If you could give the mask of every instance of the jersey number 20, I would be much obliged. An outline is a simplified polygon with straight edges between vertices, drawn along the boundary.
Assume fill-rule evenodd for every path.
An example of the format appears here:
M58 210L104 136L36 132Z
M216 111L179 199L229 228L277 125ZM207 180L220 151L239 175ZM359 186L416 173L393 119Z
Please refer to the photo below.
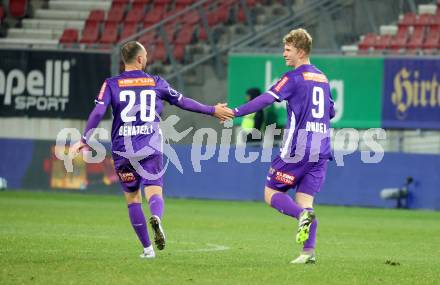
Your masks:
M140 119L145 122L150 122L154 121L155 117L155 106L156 92L153 90L142 90L139 95L140 95ZM136 101L136 95L135 91L131 90L125 90L120 92L119 97L120 101L125 102L128 98L128 103L126 107L121 111L121 117L122 121L126 123L128 122L132 122L136 121L136 116L137 110L131 114L130 112L133 108ZM150 106L147 106L147 96L150 96Z
M324 115L324 92L322 88L318 86L314 86L312 93L312 102L314 106L314 108L312 108L312 116L315 118L319 119L323 117Z

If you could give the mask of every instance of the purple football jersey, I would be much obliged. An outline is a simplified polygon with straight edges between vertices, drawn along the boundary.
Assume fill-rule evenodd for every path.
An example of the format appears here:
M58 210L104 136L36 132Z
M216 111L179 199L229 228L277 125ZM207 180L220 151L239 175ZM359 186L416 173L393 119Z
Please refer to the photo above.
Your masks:
M111 105L113 116L112 130L111 134L112 140L112 150L117 151L126 151L125 145L128 141L133 147L135 152L147 145L153 146L154 151L150 154L160 153L160 148L162 144L162 135L159 127L160 115L164 106L164 100L173 105L177 103L183 95L171 88L167 81L158 76L151 75L139 70L133 70L124 72L117 76L105 80L103 84L100 92L95 102L99 104Z
M295 161L305 159L311 161L316 161L320 158L331 158L330 137L330 119L334 116L333 101L328 80L324 74L314 66L310 64L306 64L284 74L280 80L266 92L270 94L279 102L284 100L287 101L287 109L288 121L282 147L280 156L284 159L293 158L296 154Z

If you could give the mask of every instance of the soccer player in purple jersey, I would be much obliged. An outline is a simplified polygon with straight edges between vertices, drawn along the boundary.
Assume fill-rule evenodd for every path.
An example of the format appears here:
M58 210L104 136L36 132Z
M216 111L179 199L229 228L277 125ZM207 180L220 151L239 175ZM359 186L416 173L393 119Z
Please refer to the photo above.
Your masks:
M156 247L161 251L165 245L165 236L161 224L164 207L162 190L163 184L163 143L162 134L159 127L160 115L164 106L164 101L189 111L215 116L221 120L225 120L233 116L232 111L223 104L212 106L203 105L196 101L185 97L175 90L161 77L149 74L144 72L147 62L147 53L144 47L135 40L122 45L121 55L126 70L119 75L105 80L95 101L96 105L89 117L82 140L73 147L72 152L78 152L87 145L88 140L106 112L107 107L111 104L113 116L112 131L112 154L116 173L118 174L128 207L130 221L144 249L141 258L155 258L155 253L150 241L142 205L142 190L143 188L151 213L150 224L153 230ZM147 149L147 154L139 154L135 152ZM133 166L132 159L137 162ZM130 150L133 152L130 157Z
M284 214L299 220L296 238L297 243L303 244L303 250L299 256L290 263L315 263L315 245L318 222L313 211L314 196L319 192L325 178L328 160L332 158L330 146L330 120L334 115L334 109L328 81L323 73L310 63L309 56L311 49L312 39L305 29L297 29L289 32L283 39L284 47L283 56L287 65L295 69L285 73L278 82L267 91L251 101L234 109L235 116L243 116L265 108L276 101L280 102L284 100L287 102L288 126L285 131L284 139L280 154L273 159L267 178L265 189L265 201L272 207ZM286 192L296 186L295 203Z

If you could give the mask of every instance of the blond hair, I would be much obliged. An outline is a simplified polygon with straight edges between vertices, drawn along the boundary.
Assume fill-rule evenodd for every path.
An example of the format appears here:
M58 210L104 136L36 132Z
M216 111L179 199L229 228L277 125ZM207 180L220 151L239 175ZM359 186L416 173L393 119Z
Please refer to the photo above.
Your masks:
M308 55L310 54L312 46L312 38L308 32L304 29L300 28L299 29L295 29L290 31L289 33L284 36L283 41L284 44L290 45L296 48L301 49Z

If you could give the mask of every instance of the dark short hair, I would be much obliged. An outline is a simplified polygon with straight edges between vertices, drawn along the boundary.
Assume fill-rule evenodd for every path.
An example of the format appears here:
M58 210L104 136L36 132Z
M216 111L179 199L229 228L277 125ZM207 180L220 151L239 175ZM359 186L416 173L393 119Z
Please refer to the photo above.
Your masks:
M132 63L135 59L138 54L142 49L142 45L139 42L135 41L131 41L126 43L121 47L121 52L120 50L122 60L125 64Z

